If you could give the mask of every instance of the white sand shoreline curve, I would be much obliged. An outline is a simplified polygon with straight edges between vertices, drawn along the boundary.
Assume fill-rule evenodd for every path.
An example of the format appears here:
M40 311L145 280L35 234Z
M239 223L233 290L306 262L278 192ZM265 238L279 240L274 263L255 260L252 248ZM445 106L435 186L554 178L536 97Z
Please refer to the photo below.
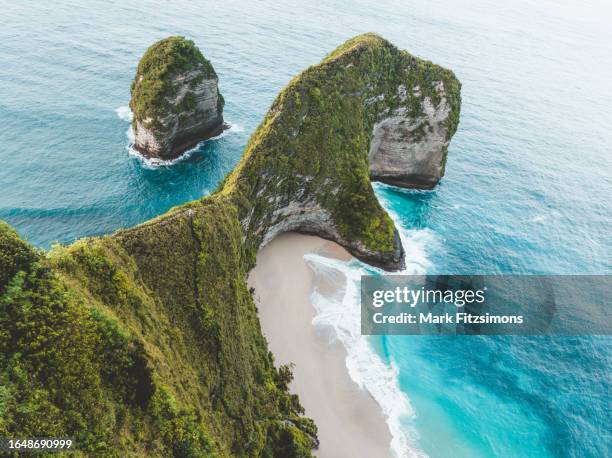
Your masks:
M316 252L331 257L350 259L350 255L339 245L317 237L291 233L278 236L258 252L256 266L249 274L249 285L254 288L262 330L275 357L277 365L294 362L294 380L291 385L292 392L298 394L308 416L314 420L319 429L320 448L314 453L321 458L390 457L391 434L380 407L367 391L362 389L350 378L346 366L346 351L340 342L329 343L329 339L313 326L314 309L310 298L315 286L322 288L339 288L344 285L331 284L315 285L315 275L304 259L304 254Z

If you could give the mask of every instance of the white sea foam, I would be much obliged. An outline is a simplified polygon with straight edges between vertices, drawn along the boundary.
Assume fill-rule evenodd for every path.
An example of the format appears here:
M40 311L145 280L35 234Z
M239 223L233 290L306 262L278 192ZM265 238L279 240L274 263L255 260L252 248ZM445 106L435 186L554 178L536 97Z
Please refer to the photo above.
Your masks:
M529 222L538 223L546 222L550 220L554 220L559 218L561 215L559 212L555 211L549 211L551 212L543 213L539 213L531 216L528 220Z
M129 155L138 159L144 168L151 169L162 167L167 167L172 166L187 159L192 156L192 154L198 150L202 144L206 141L220 138L225 132L216 137L212 137L199 143L191 149L187 150L177 158L170 160L165 160L157 158L150 158L145 156L133 147L134 141L134 134L132 128L130 127L127 134L129 141L128 147L127 147Z
M229 124L231 125L230 129L234 132L244 132L244 128L238 124L236 123L232 123L234 124Z
M547 218L547 216L543 214L539 214L531 217L529 219L530 222L534 222L537 223L545 221Z
M128 106L120 106L114 111L116 112L118 117L123 120L127 122L131 122L133 118L133 114Z
M178 157L171 160L165 160L157 158L149 158L143 155L137 150L133 146L135 139L133 130L130 125L126 133L128 140L127 150L129 155L138 159L142 164L144 168L153 169L161 167L168 167L187 159L195 152L206 142L222 138L231 132L242 132L244 129L237 124L228 123L229 127L225 129L218 135L204 140ZM115 110L120 119L131 122L133 115L129 107L122 106Z
M316 275L328 279L341 275L346 279L345 287L334 294L327 294L315 289L311 298L315 309L314 326L324 328L332 338L341 342L347 351L346 366L352 380L370 393L380 406L387 422L392 436L391 451L395 457L420 457L427 456L416 445L418 435L416 431L408 428L407 423L416 416L407 395L400 390L398 369L392 360L389 365L377 354L367 337L361 335L360 326L360 278L363 274L384 272L355 260L347 262L314 254L306 254L305 259ZM426 247L435 242L434 234L429 230L408 230L400 226L398 215L388 212L394 220L406 252L406 268L400 274L424 274L432 264L427 257ZM382 205L388 204L378 192Z

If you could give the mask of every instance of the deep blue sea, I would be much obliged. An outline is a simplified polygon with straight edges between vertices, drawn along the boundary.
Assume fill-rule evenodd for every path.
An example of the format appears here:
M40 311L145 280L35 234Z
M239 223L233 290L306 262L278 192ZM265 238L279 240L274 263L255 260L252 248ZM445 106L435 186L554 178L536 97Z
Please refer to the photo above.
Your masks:
M400 225L410 272L473 274L612 274L612 6L608 0L517 0L513 1L467 0L283 2L253 1L198 2L184 1L19 1L0 4L0 215L33 244L43 247L138 224L179 204L209 194L238 160L247 141L280 89L299 71L316 62L350 36L369 31L377 32L404 49L452 69L463 83L461 124L449 150L446 176L434 192L409 192L376 185L378 195ZM434 457L599 457L612 456L612 339L601 337L562 338L474 337L388 337L371 340L345 335L350 376L370 390L387 415L394 437L393 450L401 456L424 454ZM177 33L193 39L216 68L226 103L225 116L233 128L220 138L206 142L187 159L168 167L151 167L128 153L128 91L140 56L153 41ZM347 310L350 291L340 298L315 297L315 306ZM354 281L367 267L356 264L326 267L342 271Z

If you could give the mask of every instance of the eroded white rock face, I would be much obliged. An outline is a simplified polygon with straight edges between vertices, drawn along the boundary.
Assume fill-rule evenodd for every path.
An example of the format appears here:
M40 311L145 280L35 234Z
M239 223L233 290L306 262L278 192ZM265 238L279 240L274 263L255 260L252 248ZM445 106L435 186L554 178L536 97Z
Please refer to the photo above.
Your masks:
M452 108L446 98L443 85L441 81L434 87L440 98L439 102L436 106L429 97L422 97L420 115L414 116L403 106L391 112L374 126L369 155L369 169L371 179L403 187L430 189L434 187L443 175L449 141L448 120ZM400 86L397 91L400 98L406 98L406 87ZM414 96L421 97L420 89L416 86L413 90Z
M172 84L175 90L175 96L166 98L165 114L157 119L136 120L134 126L135 148L142 153L150 157L157 157L163 159L173 159L203 140L219 134L223 129L223 103L219 101L218 78L203 78L200 70L196 69L175 77Z

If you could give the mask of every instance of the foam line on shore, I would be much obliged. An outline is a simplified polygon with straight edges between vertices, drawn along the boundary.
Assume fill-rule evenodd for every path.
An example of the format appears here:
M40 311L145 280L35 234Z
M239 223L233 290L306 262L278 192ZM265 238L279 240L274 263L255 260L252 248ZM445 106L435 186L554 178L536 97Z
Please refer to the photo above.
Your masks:
M352 380L360 387L367 390L381 407L392 436L391 449L396 457L420 457L425 456L418 448L416 444L418 436L416 431L407 427L406 423L415 418L415 413L406 394L400 390L398 370L393 361L388 364L377 354L366 336L360 334L360 306L359 287L361 275L381 272L354 259L347 262L315 254L306 254L305 259L316 275L328 279L340 274L346 277L346 288L333 294L325 294L316 289L312 292L311 300L315 309L314 326L333 331L329 335L341 342L347 351L346 366ZM413 234L406 234L401 238L409 254L412 248L418 248L415 253L423 252L421 245L428 235L416 230ZM423 265L427 265L427 259L417 259L415 263L411 263L403 273L423 273Z
M416 415L407 396L400 388L398 367L392 362L386 363L376 352L367 336L362 336L360 329L360 275L373 274L386 274L382 270L369 266L355 259L344 261L315 254L306 254L304 258L316 275L323 279L329 279L342 274L345 278L345 288L328 295L316 289L312 292L311 301L315 309L314 326L332 330L326 333L341 342L347 351L346 366L352 380L360 387L367 390L381 407L392 436L391 450L396 457L421 457L426 456L417 446L418 432L407 425ZM396 225L406 253L406 267L400 274L424 274L432 266L425 247L434 242L434 234L428 229L409 230L401 226L398 215L394 213L379 191L385 186L376 184L374 188L382 205L386 208Z

